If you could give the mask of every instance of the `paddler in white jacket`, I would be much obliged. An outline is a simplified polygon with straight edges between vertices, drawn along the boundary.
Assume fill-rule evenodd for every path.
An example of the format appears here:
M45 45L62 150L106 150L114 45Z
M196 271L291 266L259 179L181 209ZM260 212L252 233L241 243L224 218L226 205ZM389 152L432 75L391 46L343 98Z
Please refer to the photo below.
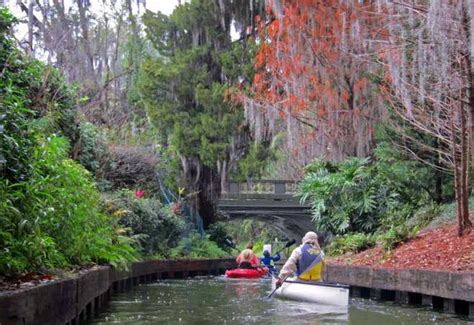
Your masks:
M291 255L284 265L279 274L277 282L277 286L280 286L286 278L292 274L296 274L299 280L312 281L321 281L323 265L324 254L319 245L318 240L318 235L314 232L311 231L306 233L302 240L302 244L298 247L294 249Z

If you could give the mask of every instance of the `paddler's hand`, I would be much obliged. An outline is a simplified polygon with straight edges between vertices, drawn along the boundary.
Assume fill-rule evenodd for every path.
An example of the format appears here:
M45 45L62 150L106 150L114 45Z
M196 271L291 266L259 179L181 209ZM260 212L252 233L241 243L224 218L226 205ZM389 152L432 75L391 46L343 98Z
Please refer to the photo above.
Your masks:
M281 287L283 283L283 279L279 278L278 278L276 282L276 286L277 288Z

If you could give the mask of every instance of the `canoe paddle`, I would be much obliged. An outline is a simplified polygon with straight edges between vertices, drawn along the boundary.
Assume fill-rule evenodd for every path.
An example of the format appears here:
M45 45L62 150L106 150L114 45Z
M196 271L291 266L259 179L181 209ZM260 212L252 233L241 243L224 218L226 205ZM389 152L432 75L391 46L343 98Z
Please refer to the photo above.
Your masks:
M285 244L285 246L280 249L282 250L291 246L297 242L295 241L297 240L293 239L289 241ZM276 291L279 287L280 286L276 286L275 288L269 295L264 298L268 299L272 299L271 298ZM282 283L286 281L287 279L291 274L290 272L282 281ZM275 275L271 274L271 276L278 279Z
M264 298L267 299L271 299L271 298L275 292L276 292L279 287L280 289L280 286L276 286L274 290L266 297ZM282 281L283 284L291 274L291 273L287 275ZM278 277L273 276L276 278Z

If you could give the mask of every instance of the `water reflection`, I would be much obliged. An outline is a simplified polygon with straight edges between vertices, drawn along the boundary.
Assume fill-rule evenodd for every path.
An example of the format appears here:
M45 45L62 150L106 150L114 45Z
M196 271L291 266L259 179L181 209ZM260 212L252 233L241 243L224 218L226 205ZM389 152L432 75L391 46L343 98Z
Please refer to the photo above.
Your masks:
M133 324L270 324L381 324L385 325L396 324L426 324L430 323L445 324L466 324L469 322L454 318L449 315L439 314L426 309L402 307L393 304L376 302L363 299L353 299L349 308L345 308L282 300L274 298L269 300L264 298L270 291L270 279L250 280L201 277L187 280L164 280L151 284L135 287L131 291L115 295L112 300L109 309L103 313L93 323L99 324L108 323Z

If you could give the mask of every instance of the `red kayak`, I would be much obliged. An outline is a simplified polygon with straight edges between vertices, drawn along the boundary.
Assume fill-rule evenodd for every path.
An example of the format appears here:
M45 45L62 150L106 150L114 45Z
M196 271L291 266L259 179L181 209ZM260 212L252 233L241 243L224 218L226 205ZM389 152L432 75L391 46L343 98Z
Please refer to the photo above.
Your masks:
M237 268L239 269L226 270L225 275L226 277L233 278L259 278L266 275L268 272L268 268L264 267L260 268L252 269L245 269Z

